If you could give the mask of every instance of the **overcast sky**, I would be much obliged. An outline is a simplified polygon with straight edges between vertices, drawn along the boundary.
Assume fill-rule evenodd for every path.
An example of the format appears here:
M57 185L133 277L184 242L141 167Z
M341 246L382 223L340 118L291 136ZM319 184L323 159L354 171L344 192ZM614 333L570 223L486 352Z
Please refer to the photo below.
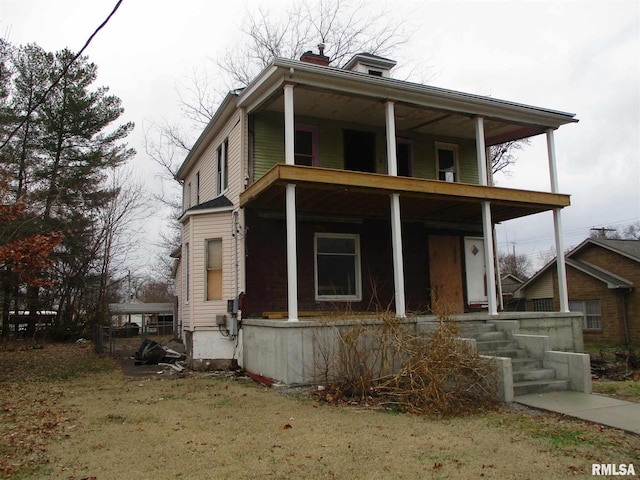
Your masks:
M574 113L581 122L560 128L555 135L560 191L571 195L572 205L563 211L565 247L575 246L590 234L590 228L607 226L620 227L640 220L640 1L613 0L594 2L556 0L552 2L532 1L404 1L396 12L410 12L410 28L415 31L409 44L390 58L428 70L429 83L436 86ZM213 69L212 60L242 39L239 28L246 11L262 6L279 13L291 2L285 0L220 2L201 0L125 0L109 24L96 37L85 53L99 67L98 85L104 85L122 99L125 111L122 121L135 121L136 129L128 141L138 152L134 163L151 191L161 189L155 167L145 155L143 129L154 121L181 119L177 91L186 87L195 69ZM76 52L112 9L117 0L0 0L0 35L15 45L33 42L52 52L66 47ZM499 249L529 254L535 263L553 244L552 214L546 213L497 226ZM545 138L539 136L522 154L511 178L497 177L500 186L550 191ZM368 0L369 10L385 9L385 2ZM150 223L148 237L154 238L160 221Z

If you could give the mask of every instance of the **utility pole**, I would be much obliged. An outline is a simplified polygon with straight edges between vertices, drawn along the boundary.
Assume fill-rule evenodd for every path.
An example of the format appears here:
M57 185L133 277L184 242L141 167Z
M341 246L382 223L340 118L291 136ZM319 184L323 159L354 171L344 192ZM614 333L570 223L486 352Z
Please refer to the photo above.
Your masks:
M602 227L600 228L592 228L589 230L599 232L597 238L604 239L608 238L607 237L607 232L614 232L617 230L609 228L603 227Z

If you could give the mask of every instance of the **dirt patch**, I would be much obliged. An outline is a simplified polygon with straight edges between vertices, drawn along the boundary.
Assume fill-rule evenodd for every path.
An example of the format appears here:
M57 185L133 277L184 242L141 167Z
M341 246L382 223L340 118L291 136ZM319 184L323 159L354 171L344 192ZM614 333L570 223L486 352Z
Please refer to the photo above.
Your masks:
M85 350L75 350L82 362L102 364L54 379L41 372L34 382L27 373L1 378L0 457L5 478L115 479L126 478L340 478L561 478L590 473L591 463L640 463L640 437L546 413L505 407L496 411L463 417L435 418L387 411L356 405L337 407L311 400L305 391L298 390L285 394L257 385L250 379L199 374L176 380L124 377L115 362L90 357ZM0 360L11 364L14 353L2 353ZM56 357L59 353L54 346L40 351ZM64 348L65 355L73 356L74 349Z

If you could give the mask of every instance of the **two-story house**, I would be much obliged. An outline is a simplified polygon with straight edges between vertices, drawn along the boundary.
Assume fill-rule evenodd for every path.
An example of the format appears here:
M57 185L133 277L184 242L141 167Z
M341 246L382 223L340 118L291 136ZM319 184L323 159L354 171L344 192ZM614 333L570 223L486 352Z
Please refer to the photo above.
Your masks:
M248 87L229 93L176 174L183 184L182 247L177 277L179 322L191 362L221 367L235 360L241 363L259 350L266 355L286 355L272 340L269 328L289 328L287 335L294 335L310 315L319 317L331 311L374 312L389 309L402 319L410 314L483 312L490 316L498 316L494 240L494 224L545 211L554 211L556 239L561 250L561 210L570 204L569 196L558 192L553 131L576 120L572 114L394 79L389 75L396 62L369 54L358 54L343 68L332 67L322 52L305 54L298 60L275 58ZM541 165L550 172L551 192L545 192L493 187L486 151L490 146L542 134L547 136L549 153ZM564 263L559 263L560 284L564 283ZM296 341L285 340L288 349Z

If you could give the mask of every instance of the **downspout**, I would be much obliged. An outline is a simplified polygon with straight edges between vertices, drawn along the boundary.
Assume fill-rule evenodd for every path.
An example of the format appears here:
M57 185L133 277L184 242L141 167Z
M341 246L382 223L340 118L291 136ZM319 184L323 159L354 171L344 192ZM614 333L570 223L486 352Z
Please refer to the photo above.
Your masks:
M622 318L624 330L625 338L625 342L628 347L631 344L630 337L628 319L626 304L626 297L632 292L632 288L627 289L623 289L619 290L622 309Z

